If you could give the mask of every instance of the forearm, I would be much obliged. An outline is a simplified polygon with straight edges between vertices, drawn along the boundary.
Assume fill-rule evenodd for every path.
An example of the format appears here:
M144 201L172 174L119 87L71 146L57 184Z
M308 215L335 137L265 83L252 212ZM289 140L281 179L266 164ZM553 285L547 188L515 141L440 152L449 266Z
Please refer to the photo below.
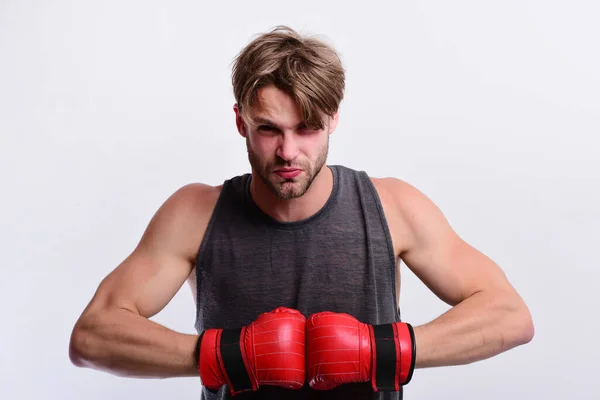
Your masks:
M433 321L415 328L416 354L416 368L458 365L463 365L488 358L527 342L533 333L528 312L519 299L507 300L507 295L495 293L478 292L460 303Z
M198 336L178 333L130 311L123 309L114 309L82 317L73 331L70 349L71 359L77 365L105 371L115 375L142 378L157 378L197 376L198 370L195 352Z

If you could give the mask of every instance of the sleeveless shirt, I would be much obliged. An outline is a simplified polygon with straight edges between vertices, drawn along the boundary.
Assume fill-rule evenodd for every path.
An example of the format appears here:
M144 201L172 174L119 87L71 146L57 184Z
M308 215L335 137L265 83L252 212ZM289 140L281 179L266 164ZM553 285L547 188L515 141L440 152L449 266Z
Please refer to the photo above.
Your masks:
M367 324L381 324L400 321L400 314L397 306L395 272L396 262L391 238L381 203L372 181L365 172L338 165L332 165L333 189L324 206L309 218L294 222L279 222L262 211L253 201L250 192L251 174L238 175L225 181L198 252L196 267L197 302L195 327L198 333L211 328L237 328L250 323L260 314L282 306L296 309L308 318L312 313L327 311L347 313ZM402 392L373 392L369 383L346 384L330 391L315 391L306 384L298 391L264 385L256 392L245 392L235 396L235 400L256 399L353 399L402 400ZM229 389L226 385L216 392L202 386L201 398L207 400L230 399Z

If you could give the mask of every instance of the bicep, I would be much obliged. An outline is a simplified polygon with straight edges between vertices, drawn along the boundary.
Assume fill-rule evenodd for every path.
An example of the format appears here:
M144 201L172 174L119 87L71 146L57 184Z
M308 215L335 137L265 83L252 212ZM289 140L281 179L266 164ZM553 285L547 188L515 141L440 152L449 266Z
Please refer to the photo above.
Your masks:
M141 248L137 248L102 281L90 305L90 310L117 308L125 309L148 318L152 317L162 310L174 296L181 287L190 273L193 267L189 261L176 256L158 251L149 251Z
M102 280L92 300L84 313L89 313L97 310L119 308L128 310L149 318L162 310L181 288L194 268L194 258L203 235L208 208L203 205L203 195L197 191L207 190L201 187L184 187L168 199L159 209L153 217L133 252Z
M405 249L400 256L410 270L435 294L443 301L452 306L480 291L492 288L509 289L508 281L499 266L491 259L468 243L455 232L442 212L428 197L413 187L408 186L403 189L402 221L409 233L405 236L410 238L409 242Z

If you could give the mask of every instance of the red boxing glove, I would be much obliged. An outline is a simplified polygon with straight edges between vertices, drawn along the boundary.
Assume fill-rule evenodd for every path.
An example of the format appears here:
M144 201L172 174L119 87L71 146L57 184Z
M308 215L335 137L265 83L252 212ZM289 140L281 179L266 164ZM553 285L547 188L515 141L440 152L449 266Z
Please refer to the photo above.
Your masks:
M227 383L232 395L247 391L256 391L261 385L273 385L291 389L300 389L305 383L305 318L299 311L283 307L280 307L272 311L261 314L253 323L238 329L208 329L201 334L199 350L199 371L202 384L209 389L217 390Z
M414 334L411 324L396 322L390 324L376 325L363 324L349 314L328 312L321 312L310 316L306 326L307 348L307 370L309 385L315 390L329 390L345 383L370 382L374 391L399 391L401 386L406 384L411 380L414 369L416 352Z

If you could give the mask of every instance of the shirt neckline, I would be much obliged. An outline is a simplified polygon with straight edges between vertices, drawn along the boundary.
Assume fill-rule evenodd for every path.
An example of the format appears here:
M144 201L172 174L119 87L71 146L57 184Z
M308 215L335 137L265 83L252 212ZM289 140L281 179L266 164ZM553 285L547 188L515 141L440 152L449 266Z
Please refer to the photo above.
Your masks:
M331 169L333 177L333 186L329 197L324 205L314 214L302 220L287 222L277 220L263 211L253 200L250 190L250 184L252 179L252 175L250 172L248 175L245 186L245 194L246 200L251 209L259 215L261 221L268 225L272 226L278 229L287 230L291 230L300 229L312 224L323 218L332 207L338 197L339 189L339 172L337 166L333 165L326 165Z

